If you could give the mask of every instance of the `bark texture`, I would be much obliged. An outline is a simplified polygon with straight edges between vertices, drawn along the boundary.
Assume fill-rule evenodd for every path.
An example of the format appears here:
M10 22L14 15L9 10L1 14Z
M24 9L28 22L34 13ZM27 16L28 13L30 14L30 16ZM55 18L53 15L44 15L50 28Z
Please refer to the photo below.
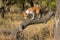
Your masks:
M32 20L28 19L24 22L22 23L20 27L22 27L22 29L25 29L28 25L32 24L41 23L45 23L51 18L54 13L54 12L50 10L45 16L39 19L36 19Z
M54 34L55 40L60 40L60 0L56 0L57 10L56 14L55 15L55 27L54 31L55 35Z

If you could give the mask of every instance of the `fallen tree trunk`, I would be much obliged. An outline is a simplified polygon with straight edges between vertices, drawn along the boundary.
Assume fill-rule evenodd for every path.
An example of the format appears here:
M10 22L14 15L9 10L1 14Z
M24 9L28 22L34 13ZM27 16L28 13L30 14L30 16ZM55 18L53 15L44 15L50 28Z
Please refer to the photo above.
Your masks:
M16 30L5 29L1 29L0 32L1 33L3 33L9 35L15 35L17 33Z
M22 32L28 25L32 24L41 23L45 23L51 18L54 13L54 12L50 10L47 14L48 15L46 15L40 19L38 19L32 20L28 19L21 24L20 26L21 27L17 29L19 30L16 35L16 39L19 40L19 32L22 28Z
M45 16L40 19L36 19L32 20L28 19L24 22L22 23L20 27L22 27L22 29L25 29L28 25L32 24L41 23L45 23L51 18L54 13L54 12L50 10Z
M40 23L45 23L51 18L54 13L53 11L50 11L46 14L48 15L46 15L40 19L36 19L32 20L28 19L21 24L19 28L17 29L15 30L7 30L9 29L0 30L0 34L2 32L10 33L14 33L13 34L17 32L18 31L20 31L18 29L21 28L22 28L22 30L26 28L28 25Z

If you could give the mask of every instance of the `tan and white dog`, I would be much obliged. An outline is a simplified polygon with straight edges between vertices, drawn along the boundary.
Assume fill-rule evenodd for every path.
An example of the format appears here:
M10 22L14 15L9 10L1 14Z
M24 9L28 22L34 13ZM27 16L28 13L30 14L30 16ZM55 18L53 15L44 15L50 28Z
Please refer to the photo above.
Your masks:
M23 12L25 20L26 18L27 20L28 15L31 14L32 14L32 18L30 19L34 19L35 14L39 16L38 17L39 19L40 17L39 13L40 15L40 9L41 9L40 5L35 5L34 7L30 7L25 11Z

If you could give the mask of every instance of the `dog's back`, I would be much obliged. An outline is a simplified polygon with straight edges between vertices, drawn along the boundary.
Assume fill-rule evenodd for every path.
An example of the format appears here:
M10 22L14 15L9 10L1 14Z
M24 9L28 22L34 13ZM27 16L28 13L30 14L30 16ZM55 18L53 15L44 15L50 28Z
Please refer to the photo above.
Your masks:
M40 12L40 8L41 10L40 5L37 5L33 7L30 7L26 10L28 10L34 14L34 13L39 14ZM28 15L25 10L23 13L24 14L24 18L28 16Z

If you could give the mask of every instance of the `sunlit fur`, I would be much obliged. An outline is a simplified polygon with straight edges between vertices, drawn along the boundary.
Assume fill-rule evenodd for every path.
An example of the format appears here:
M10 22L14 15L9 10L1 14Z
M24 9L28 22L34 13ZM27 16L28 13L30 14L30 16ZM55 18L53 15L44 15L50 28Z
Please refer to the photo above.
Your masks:
M36 5L33 7L29 7L28 10L34 13L36 13L36 15L37 15L41 14L39 13L41 8L40 9L40 5ZM28 15L24 10L23 15L24 13L24 18L28 16Z

